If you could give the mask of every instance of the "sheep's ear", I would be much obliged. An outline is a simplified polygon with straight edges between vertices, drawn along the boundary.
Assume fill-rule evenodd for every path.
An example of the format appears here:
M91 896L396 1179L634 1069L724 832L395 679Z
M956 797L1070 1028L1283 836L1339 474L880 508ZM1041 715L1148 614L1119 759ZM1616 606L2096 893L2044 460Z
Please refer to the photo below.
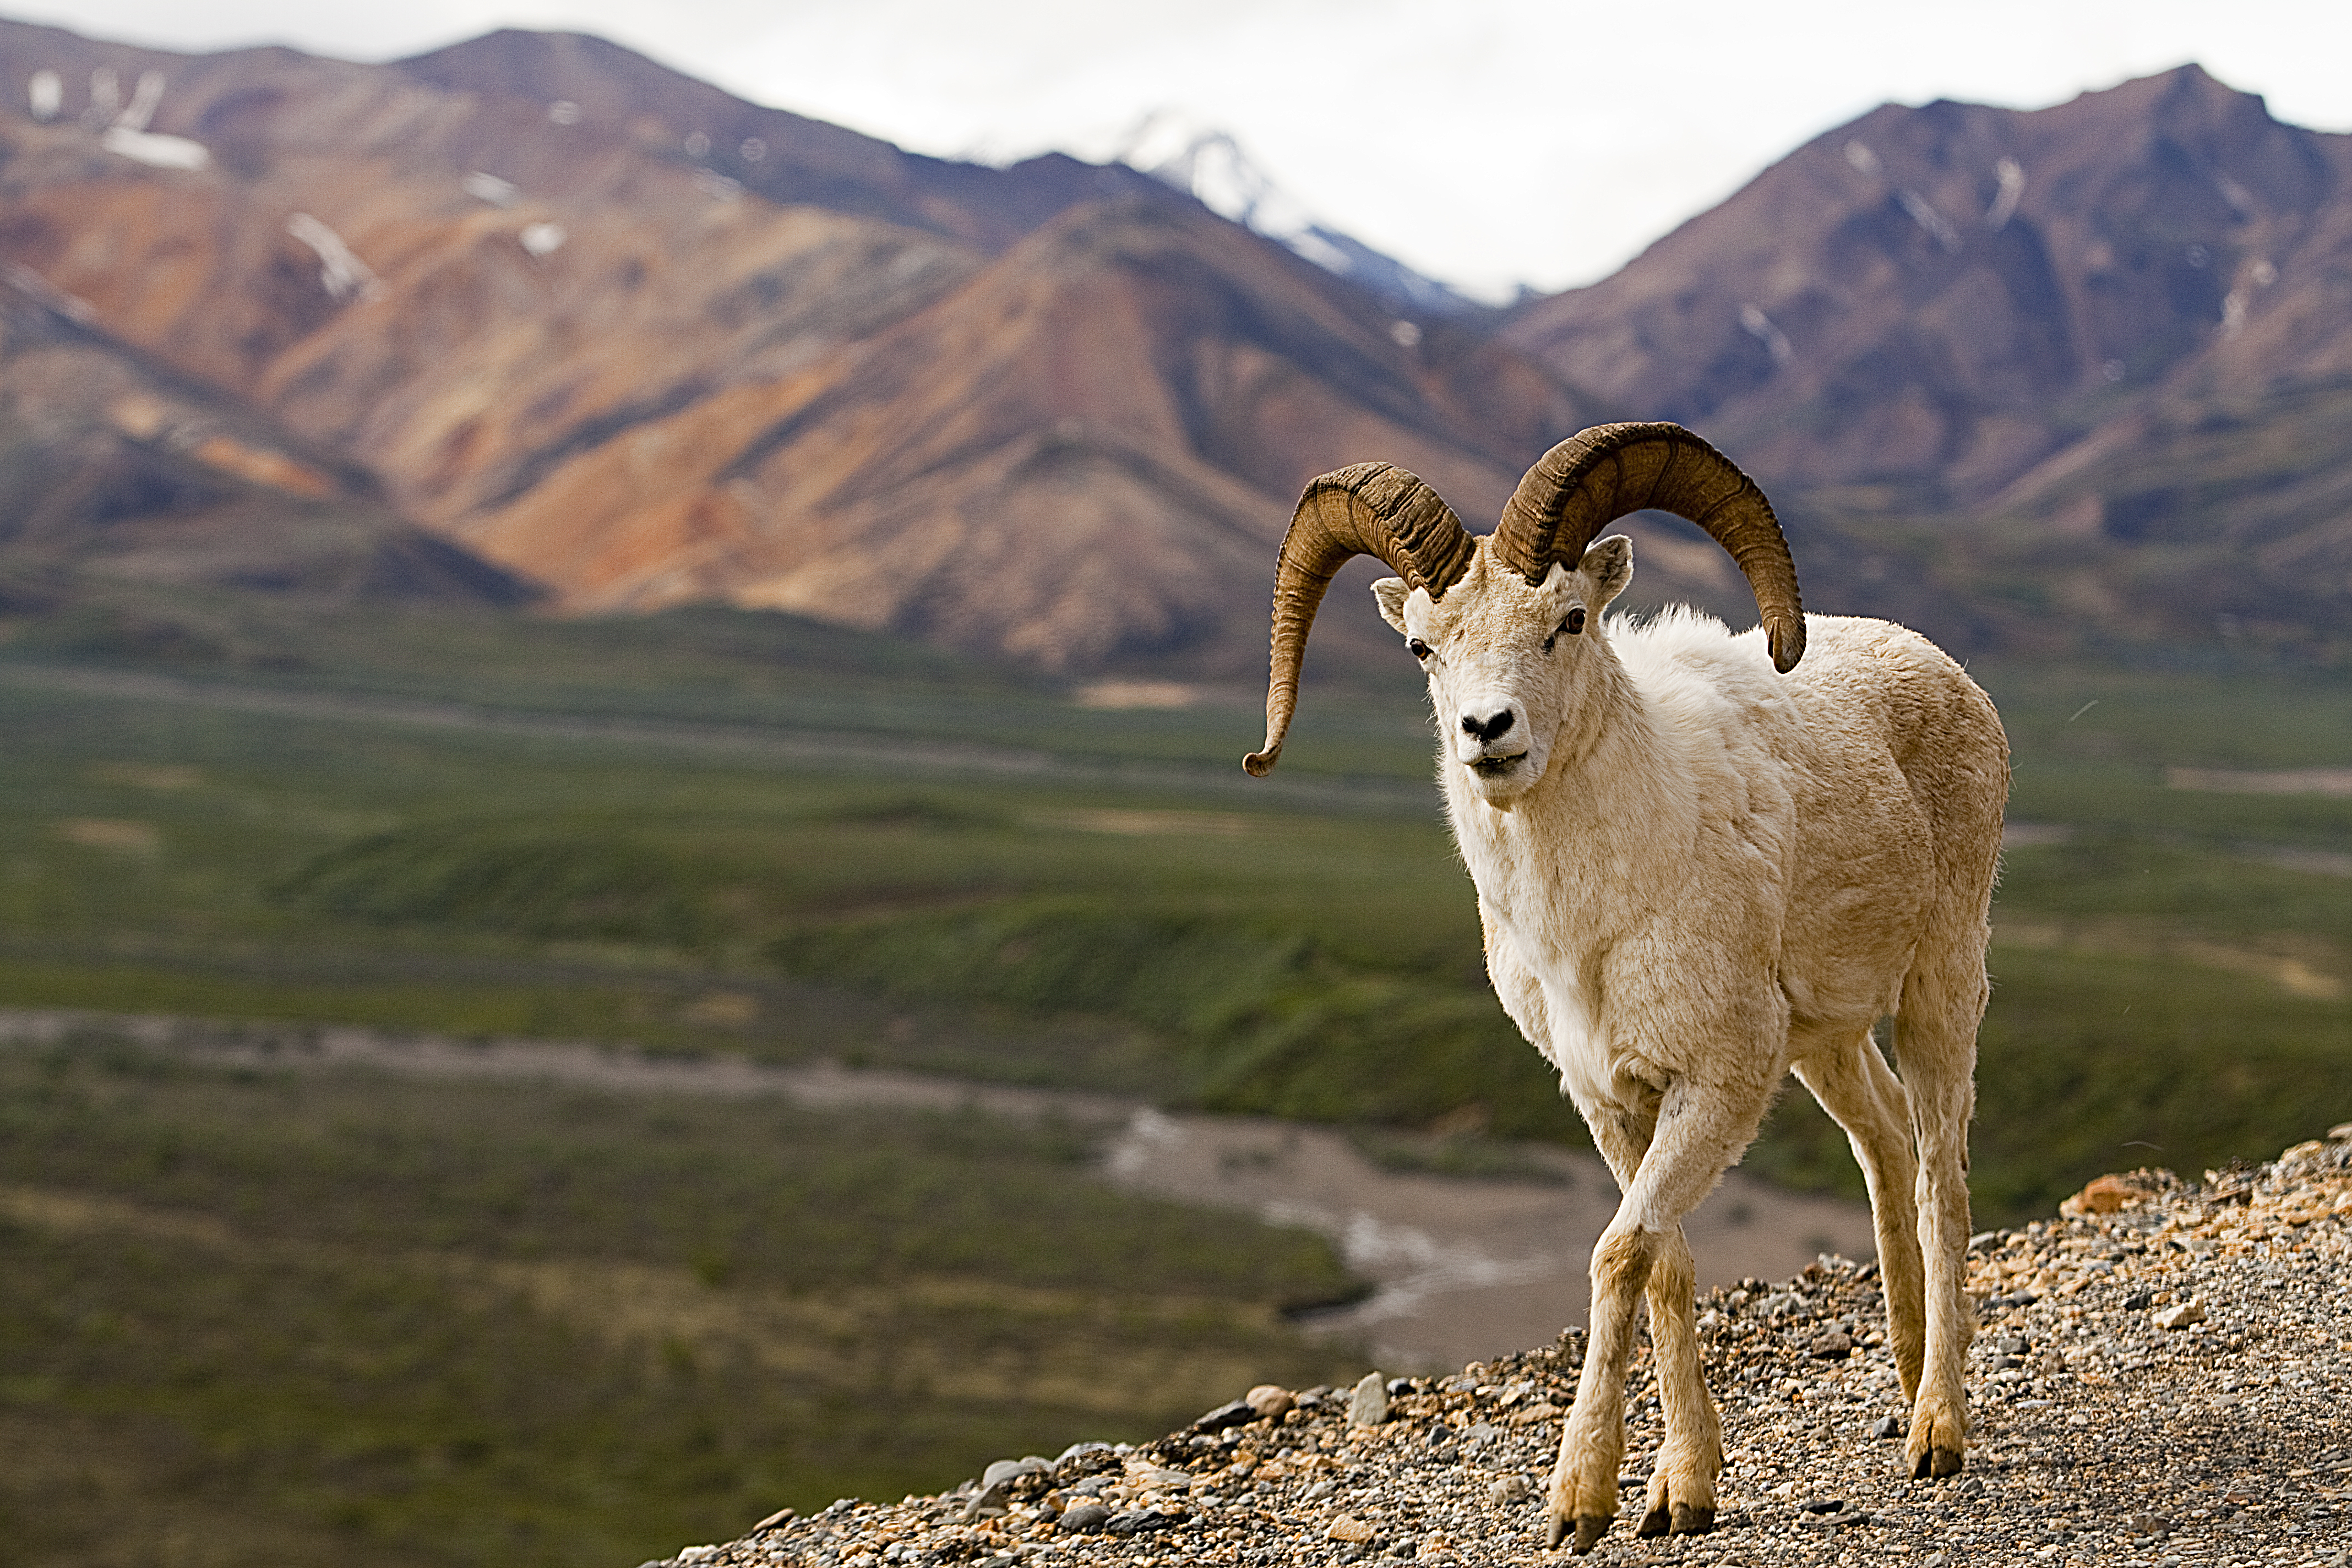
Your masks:
M1382 618L1400 634L1410 635L1404 617L1404 607L1411 590L1404 580L1397 576L1376 580L1370 586Z
M1596 613L1616 598L1629 584L1633 574L1632 541L1621 534L1605 537L1592 543L1582 555L1578 569L1594 586L1596 602L1591 606Z

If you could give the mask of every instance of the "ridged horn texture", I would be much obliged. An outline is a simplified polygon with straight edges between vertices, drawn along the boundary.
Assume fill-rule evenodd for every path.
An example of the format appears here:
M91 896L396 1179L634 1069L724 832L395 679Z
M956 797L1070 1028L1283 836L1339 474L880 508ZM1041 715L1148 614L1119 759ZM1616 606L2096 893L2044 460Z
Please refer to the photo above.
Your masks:
M1776 668L1786 673L1804 653L1805 630L1797 574L1784 535L1766 497L1738 468L1699 437L1676 424L1657 422L1612 424L1590 428L1553 447L1527 473L1509 501L1490 545L1496 558L1533 584L1541 582L1556 560L1574 565L1601 528L1634 511L1654 509L1672 512L1697 524L1726 548L1752 585Z
M1309 481L1280 549L1273 608L1266 736L1263 749L1244 758L1248 773L1262 777L1276 766L1294 710L1304 648L1316 613L1331 580L1344 563L1357 554L1375 555L1407 583L1438 598L1467 571L1475 545L1454 512L1428 485L1408 471L1385 463L1363 463L1339 469Z

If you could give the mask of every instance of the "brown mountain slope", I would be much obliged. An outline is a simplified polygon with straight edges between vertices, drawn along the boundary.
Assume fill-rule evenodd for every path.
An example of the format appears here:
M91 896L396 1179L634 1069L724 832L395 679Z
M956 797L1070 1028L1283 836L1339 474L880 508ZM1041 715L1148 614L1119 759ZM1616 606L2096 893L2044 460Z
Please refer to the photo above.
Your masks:
M1273 546L1307 478L1371 451L1419 470L1474 518L1495 516L1517 475L1514 458L1574 428L1579 410L1524 362L1477 341L1433 332L1412 352L1390 339L1385 316L1275 247L1234 243L1231 225L1157 202L1088 205L1067 212L947 299L802 374L703 405L575 459L530 493L464 533L495 559L537 563L584 604L648 605L724 591L739 601L923 633L960 646L1008 650L1054 668L1092 667L1126 654L1208 644L1212 659L1255 663Z
M367 473L306 442L264 415L234 404L89 329L23 275L0 275L0 607L13 613L71 605L106 618L111 588L232 587L323 600L435 600L519 605L533 596L527 584L392 514ZM159 634L185 638L187 628L156 624Z
M1004 172L908 158L880 143L734 100L595 40L507 33L395 67L359 67L267 50L185 59L0 26L0 92L48 68L68 77L64 111L48 123L0 118L0 256L86 303L97 323L183 372L251 399L318 443L370 468L405 513L548 584L573 609L643 608L696 597L784 606L1071 668L1216 646L1211 662L1254 663L1275 540L1306 477L1374 454L1421 465L1481 522L1529 457L1584 421L1577 397L1516 351L1436 325L1410 345L1373 298L1140 177L1053 161ZM161 78L150 129L212 152L206 167L160 167L124 153L94 76ZM1677 580L1668 548L1650 585Z

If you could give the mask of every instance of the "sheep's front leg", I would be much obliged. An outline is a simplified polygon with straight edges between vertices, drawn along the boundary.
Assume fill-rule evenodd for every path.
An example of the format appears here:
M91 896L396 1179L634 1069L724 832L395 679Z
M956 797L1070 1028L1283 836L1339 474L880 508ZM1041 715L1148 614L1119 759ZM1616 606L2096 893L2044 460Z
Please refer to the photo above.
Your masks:
M1705 1383L1695 1315L1695 1265L1680 1224L1672 1226L1664 1250L1653 1266L1647 1287L1652 1338L1657 1363L1665 1432L1664 1442L1648 1484L1645 1512L1636 1533L1645 1536L1705 1532L1713 1527L1722 1455L1720 1421Z
M1577 1396L1568 1419L1548 1501L1548 1538L1556 1546L1573 1528L1575 1551L1590 1552L1617 1513L1617 1478L1624 1447L1624 1383L1635 1331L1635 1313L1645 1293L1675 1302L1659 1352L1670 1415L1669 1438L1652 1504L1665 1510L1668 1528L1675 1528L1676 1504L1685 1510L1679 1527L1695 1531L1711 1525L1715 1479L1720 1468L1720 1434L1698 1370L1695 1328L1677 1331L1692 1316L1692 1265L1680 1236L1680 1219L1699 1203L1753 1136L1769 1090L1733 1089L1678 1079L1661 1099L1654 1133L1591 1258L1591 1325ZM1588 1115L1605 1155L1622 1134L1622 1122Z
M1557 1547L1573 1524L1575 1552L1591 1552L1617 1513L1618 1474L1624 1448L1623 1394L1638 1304L1664 1237L1628 1220L1623 1205L1594 1247L1591 1263L1591 1326L1577 1394L1563 1431L1561 1448L1550 1487L1547 1518L1549 1544Z

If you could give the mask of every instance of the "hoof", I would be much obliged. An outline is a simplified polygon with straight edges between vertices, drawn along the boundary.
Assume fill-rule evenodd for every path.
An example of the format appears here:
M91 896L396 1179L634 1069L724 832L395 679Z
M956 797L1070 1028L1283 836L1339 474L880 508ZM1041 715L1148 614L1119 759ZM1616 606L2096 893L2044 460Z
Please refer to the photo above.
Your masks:
M1958 1450L1939 1446L1930 1447L1920 1455L1914 1464L1913 1479L1941 1479L1958 1474L1963 1467L1963 1456Z
M1715 1509L1709 1506L1676 1504L1672 1510L1671 1532L1677 1535L1705 1533L1711 1531L1715 1519Z
M1672 1525L1672 1515L1667 1508L1660 1507L1652 1510L1646 1513L1638 1525L1636 1534L1641 1537L1654 1537L1667 1534Z
M1611 1521L1607 1516L1578 1516L1575 1521L1574 1552L1580 1555L1590 1552L1598 1543L1610 1526Z

